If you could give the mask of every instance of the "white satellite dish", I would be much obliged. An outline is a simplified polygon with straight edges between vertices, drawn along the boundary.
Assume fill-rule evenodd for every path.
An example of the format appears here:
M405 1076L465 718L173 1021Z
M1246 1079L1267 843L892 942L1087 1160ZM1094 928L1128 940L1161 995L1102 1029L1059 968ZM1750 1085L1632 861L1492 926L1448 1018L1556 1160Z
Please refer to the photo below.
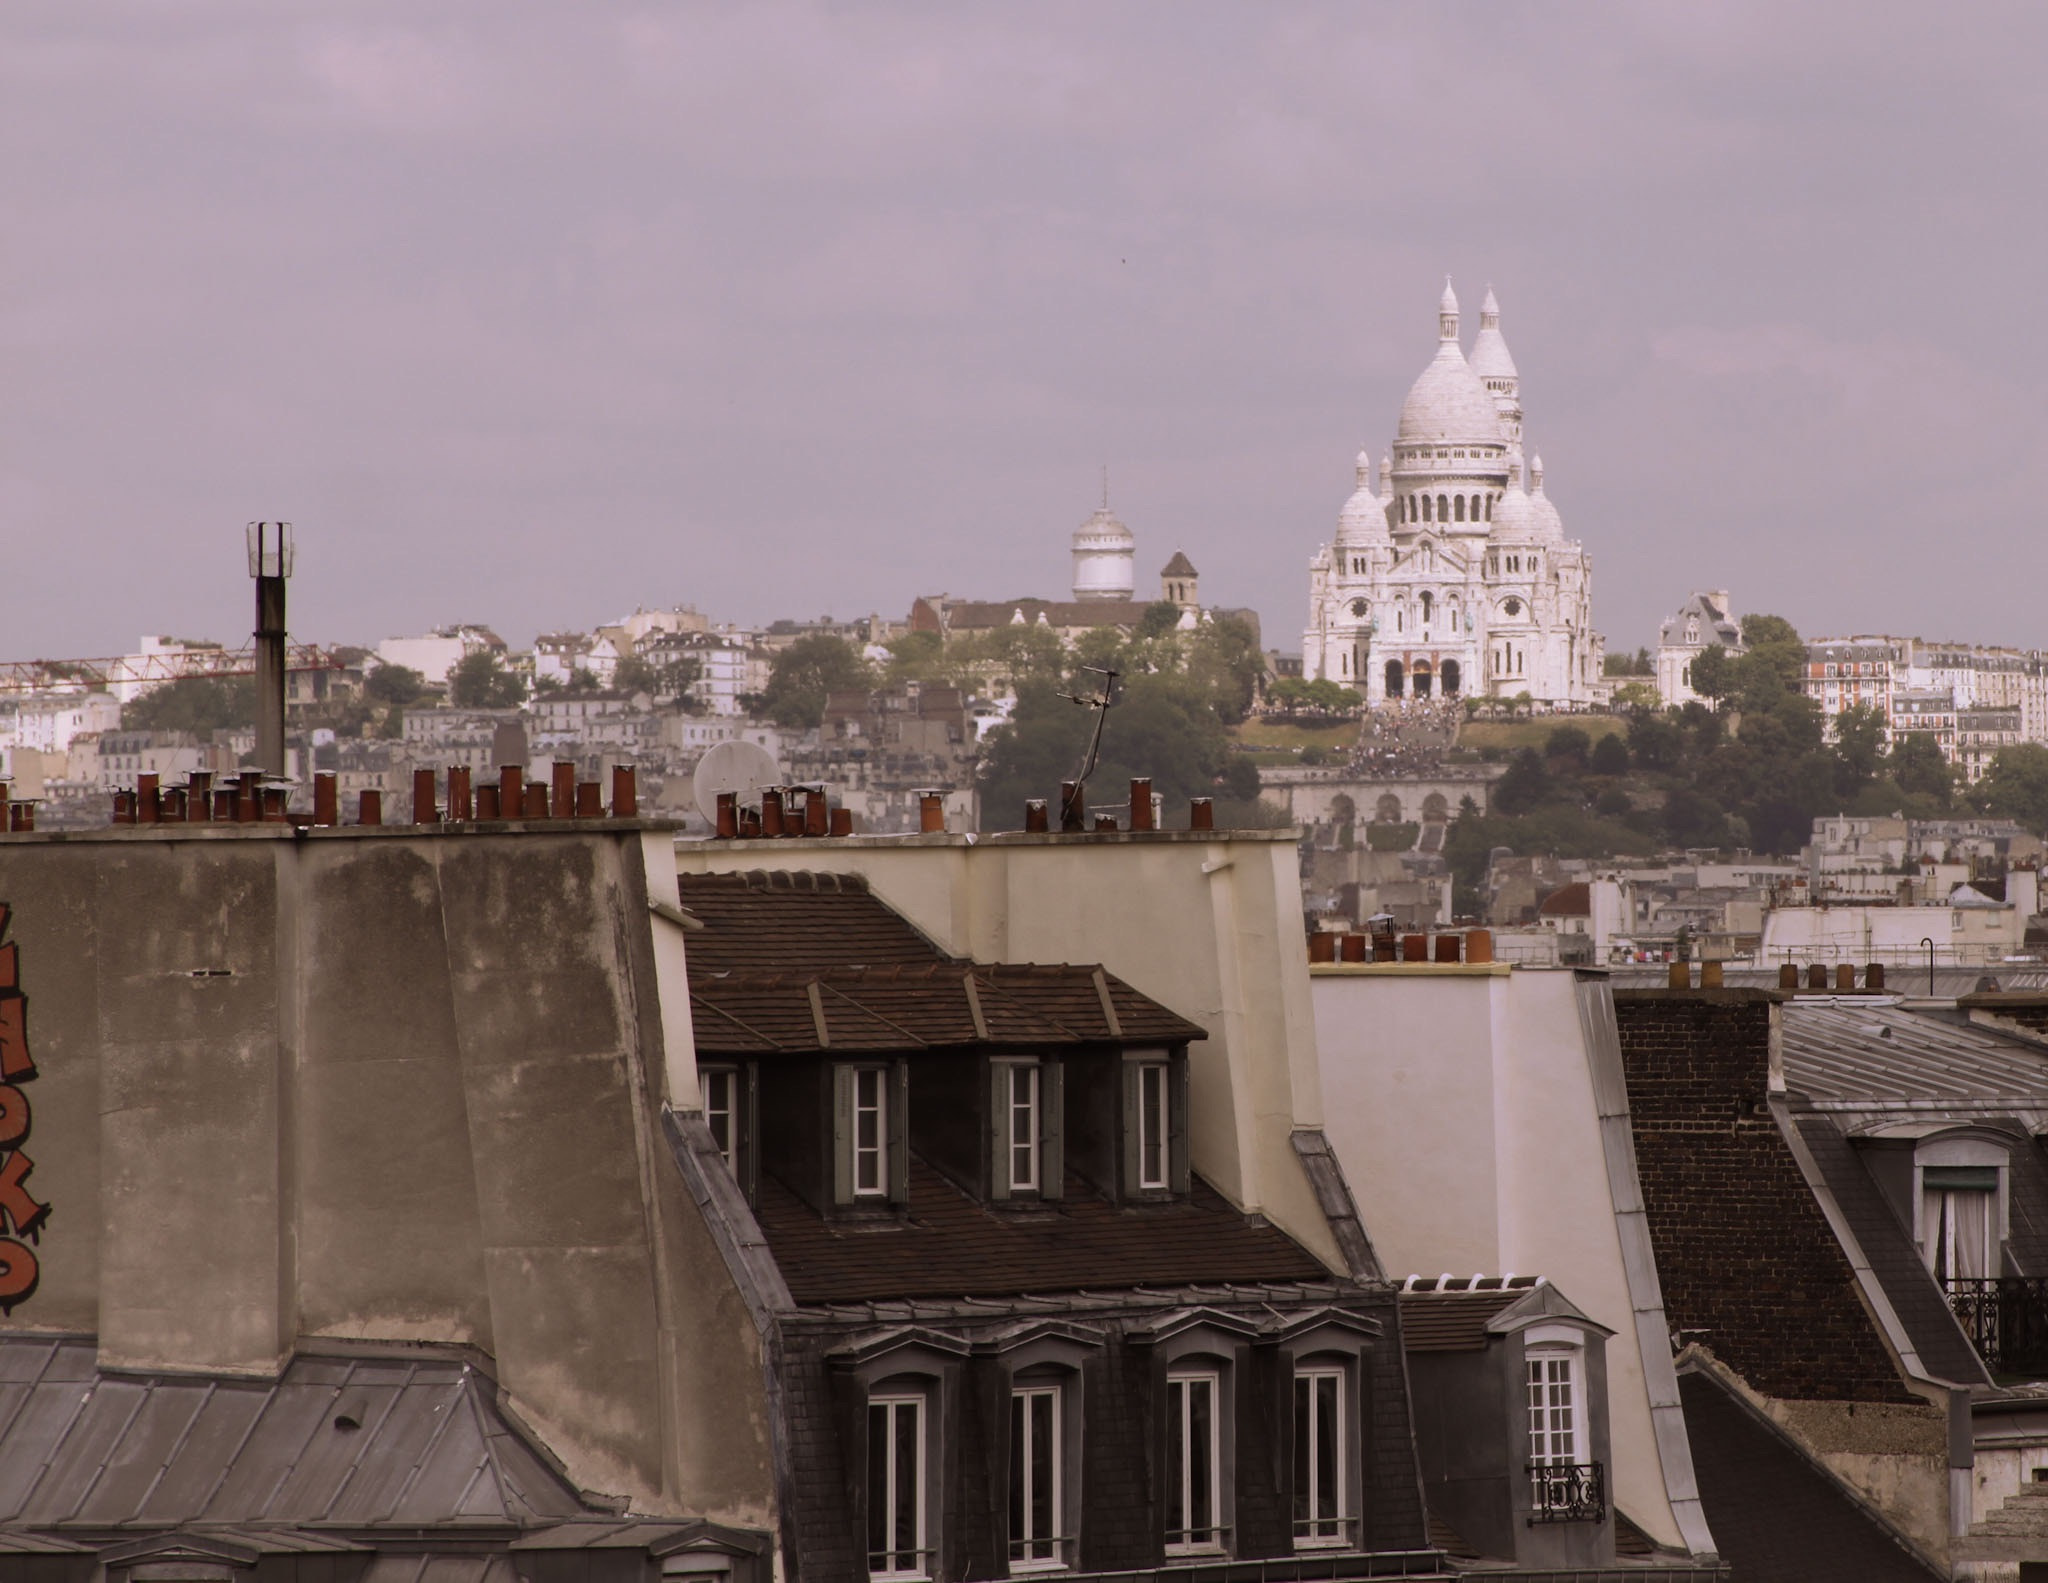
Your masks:
M717 797L724 792L743 793L782 784L784 775L774 755L758 744L742 740L728 740L716 744L702 756L693 774L692 793L698 814L708 821L716 821Z

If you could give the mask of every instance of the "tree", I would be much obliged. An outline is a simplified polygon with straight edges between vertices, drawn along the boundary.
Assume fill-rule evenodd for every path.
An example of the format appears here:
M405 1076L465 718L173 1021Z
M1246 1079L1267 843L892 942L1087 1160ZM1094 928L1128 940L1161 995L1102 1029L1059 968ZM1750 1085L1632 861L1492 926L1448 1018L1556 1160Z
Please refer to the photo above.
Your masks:
M1173 632L1178 626L1182 613L1179 606L1170 601L1162 600L1148 604L1140 619L1134 635L1140 639L1155 639Z
M480 649L467 655L449 672L449 694L451 703L460 708L512 708L524 702L525 690L519 678L505 669L497 654L489 649Z
M1257 766L1233 753L1222 724L1204 696L1183 677L1140 674L1120 687L1121 699L1103 723L1101 758L1088 783L1090 803L1122 802L1132 776L1149 776L1157 793L1184 819L1187 798L1220 795L1253 805L1258 793ZM1022 689L1009 723L992 734L981 777L984 828L1019 828L1026 798L1046 798L1056 806L1060 785L1079 772L1097 722L1097 711L1072 705L1053 684L1035 680Z
M1884 714L1874 706L1858 705L1840 712L1835 719L1836 753L1841 765L1838 787L1844 796L1852 795L1875 778L1884 761L1887 724Z
M885 644L891 656L884 669L884 682L895 685L913 681L949 685L956 684L958 666L948 655L944 639L938 632L922 630L905 633Z
M1694 656L1688 665L1688 680L1692 691L1703 698L1717 699L1727 695L1733 685L1733 667L1726 650L1717 645L1710 645Z
M828 693L833 691L870 688L874 681L873 669L853 645L822 632L797 639L775 659L760 706L770 719L788 728L814 729L822 723Z
M1554 793L1553 783L1541 757L1530 747L1518 751L1510 761L1508 770L1493 785L1492 806L1504 815L1517 815L1527 813L1551 800Z
M1593 747L1589 758L1592 771L1603 776L1616 777L1629 773L1630 755L1626 744L1619 734L1610 734L1602 737Z
M389 705L405 705L417 701L426 690L425 679L419 671L405 666L388 664L379 666L364 679L364 693L370 700Z
M1591 750L1591 740L1587 732L1576 726L1558 726L1550 732L1545 744L1544 755L1547 759L1568 761L1574 767L1583 768L1586 764Z
M1985 774L1980 789L1986 811L1996 816L2013 819L2036 833L2048 831L2048 747L2032 743L2022 743L1998 750Z
M1911 732L1896 735L1888 760L1889 774L1904 794L1936 798L1940 809L1948 809L1954 793L1954 776L1936 741L1926 733Z
M182 732L204 737L217 730L255 725L255 685L252 677L221 678L189 677L156 687L122 707L121 723L124 729Z

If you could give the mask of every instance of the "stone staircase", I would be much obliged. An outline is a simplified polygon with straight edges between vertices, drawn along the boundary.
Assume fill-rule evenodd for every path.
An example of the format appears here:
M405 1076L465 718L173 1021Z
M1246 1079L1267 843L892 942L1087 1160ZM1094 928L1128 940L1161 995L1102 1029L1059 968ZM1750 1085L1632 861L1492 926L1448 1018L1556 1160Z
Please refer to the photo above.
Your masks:
M2048 1482L2030 1482L1971 1527L1967 1535L1956 1543L1954 1555L1957 1561L1995 1561L2048 1560Z

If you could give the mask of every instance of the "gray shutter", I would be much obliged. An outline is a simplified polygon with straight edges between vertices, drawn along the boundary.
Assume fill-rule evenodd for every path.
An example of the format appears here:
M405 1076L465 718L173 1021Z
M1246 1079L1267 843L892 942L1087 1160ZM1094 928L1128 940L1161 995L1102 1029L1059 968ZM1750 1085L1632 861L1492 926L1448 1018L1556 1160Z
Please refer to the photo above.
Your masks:
M854 1169L853 1162L854 1127L853 1120L854 1068L841 1064L832 1068L833 1157L832 1162L833 1202L844 1206L853 1202Z
M1011 1067L1006 1063L992 1059L987 1062L988 1125L987 1132L989 1146L988 1189L991 1201L1008 1200L1013 1195L1008 1150L1008 1089Z
M1041 1196L1049 1200L1063 1198L1064 1176L1064 1112L1062 1063L1056 1059L1046 1059L1040 1069L1041 1158L1040 1162Z
M886 1082L890 1094L887 1110L888 1183L890 1201L896 1203L908 1202L908 1164L907 1131L909 1091L909 1068L907 1062L899 1060L888 1070Z
M735 1117L736 1142L735 1155L741 1188L750 1203L756 1201L758 1184L758 1062L748 1061L741 1067L735 1085L735 1107L744 1115Z
M1189 1133L1189 1064L1184 1047L1177 1053L1170 1055L1168 1068L1169 1152L1169 1179L1173 1193L1184 1194L1190 1191Z
M1122 1062L1122 1119L1121 1136L1122 1158L1120 1173L1123 1193L1126 1198L1133 1198L1140 1193L1141 1169L1140 1147L1141 1139L1141 1104L1140 1063L1127 1057Z

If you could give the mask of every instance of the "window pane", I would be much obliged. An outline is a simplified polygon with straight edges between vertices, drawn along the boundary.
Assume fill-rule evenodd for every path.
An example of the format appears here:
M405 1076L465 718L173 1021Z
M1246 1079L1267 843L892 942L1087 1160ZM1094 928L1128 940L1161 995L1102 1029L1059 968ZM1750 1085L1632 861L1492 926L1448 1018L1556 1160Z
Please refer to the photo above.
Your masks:
M1187 1427L1189 1380L1169 1380L1169 1401L1166 1494L1167 1539L1168 1545L1185 1544L1188 1519L1186 1494L1187 1484Z
M1339 1405L1340 1377L1333 1373L1319 1376L1315 1382L1315 1409L1317 1496L1315 1516L1322 1519L1334 1519L1340 1515L1339 1497L1340 1487L1338 1454L1340 1447ZM1326 1532L1318 1537L1334 1537Z
M1030 1466L1032 1485L1030 1536L1043 1542L1031 1559L1052 1559L1051 1541L1057 1538L1059 1526L1055 1500L1057 1486L1054 1462L1058 1442L1054 1426L1056 1399L1051 1391L1034 1392L1030 1399L1032 1439Z
M728 1071L708 1071L703 1076L707 1123L721 1154L730 1165L733 1159L732 1117L736 1074Z
M913 1570L917 1568L919 1494L919 1404L906 1402L896 1406L896 1445L894 1523L895 1547L898 1552L898 1570Z
M1296 1375L1294 1398L1294 1482L1293 1513L1297 1536L1302 1536L1313 1510L1314 1490L1312 1379L1305 1375Z
M1030 1535L1029 1509L1028 1398L1025 1393L1014 1393L1013 1397L1010 1430L1010 1455L1009 1524L1012 1560L1023 1559L1019 1543Z
M1194 1543L1206 1540L1214 1523L1212 1498L1213 1462L1213 1383L1207 1378L1189 1381L1188 1414L1188 1516L1189 1540Z
M890 1405L873 1402L868 1410L868 1545L871 1571L886 1571L890 1512Z
M1162 1188L1168 1185L1167 1152L1168 1145L1167 1086L1168 1069L1164 1064L1148 1063L1140 1068L1139 1169L1140 1186L1147 1188Z

